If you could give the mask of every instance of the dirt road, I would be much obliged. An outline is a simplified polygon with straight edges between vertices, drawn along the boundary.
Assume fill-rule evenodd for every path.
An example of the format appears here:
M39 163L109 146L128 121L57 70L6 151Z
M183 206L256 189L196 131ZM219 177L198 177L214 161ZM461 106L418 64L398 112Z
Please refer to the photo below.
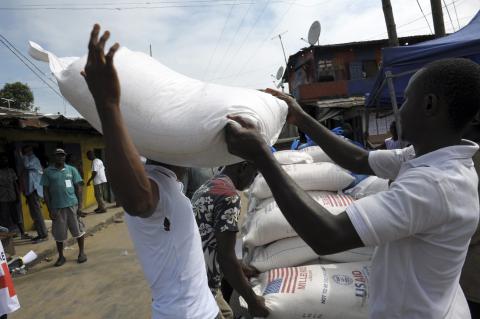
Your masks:
M65 251L67 262L64 266L57 268L53 267L56 256L49 262L43 262L36 266L25 275L14 279L15 288L21 304L21 309L7 317L15 319L67 319L114 318L137 319L150 318L150 293L134 251L124 223L111 225L86 239L86 252L88 256L88 262L84 264L76 264L76 258L78 253L76 245Z

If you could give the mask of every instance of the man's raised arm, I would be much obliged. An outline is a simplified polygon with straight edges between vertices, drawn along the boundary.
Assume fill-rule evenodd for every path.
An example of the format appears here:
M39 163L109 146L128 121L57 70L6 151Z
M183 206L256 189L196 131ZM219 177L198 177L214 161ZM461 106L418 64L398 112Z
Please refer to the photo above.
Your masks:
M234 115L231 119L238 123L228 123L226 130L226 139L230 153L236 155L254 163L264 177L283 215L301 238L319 255L326 255L364 246L348 216L345 212L335 216L314 200L302 189L296 184L275 159L271 153L268 146L262 139L254 125L247 120Z
M110 35L109 31L105 32L99 40L100 25L95 24L90 37L88 58L85 69L82 73L93 96L102 126L105 145L105 155L108 168L108 176L114 192L124 208L131 216L150 217L159 201L159 196L157 184L149 179L140 160L140 155L136 149L124 123L120 109L120 85L113 61L114 56L119 47L117 42L109 50L106 56L104 52L105 44Z
M375 175L368 163L368 152L365 150L337 136L305 112L295 100L295 99L284 93L270 89L264 91L286 102L289 108L287 122L298 127L317 143L334 162L346 169L358 174Z

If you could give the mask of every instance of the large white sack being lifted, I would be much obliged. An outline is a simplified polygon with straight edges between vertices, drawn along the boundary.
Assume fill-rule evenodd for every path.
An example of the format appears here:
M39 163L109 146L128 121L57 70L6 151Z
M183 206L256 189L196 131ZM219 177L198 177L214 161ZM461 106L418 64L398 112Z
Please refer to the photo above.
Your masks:
M171 70L146 54L121 47L115 55L115 63L121 86L121 109L127 128L140 154L148 158L169 164L182 166L211 167L231 164L242 160L228 153L224 135L224 128L228 120L227 114L241 115L255 122L258 126L265 141L271 146L276 140L286 119L287 107L284 102L268 94L255 90L231 87L207 83L184 76ZM91 95L84 79L80 74L86 64L86 56L79 58L59 58L49 52L44 50L36 43L30 42L29 54L34 58L48 63L57 80L61 93L96 130L102 131L100 121Z
M270 310L269 319L293 319L310 318L333 319L368 319L368 284L370 269L369 263L345 263L342 264L314 265L288 268L274 269L260 275L253 289L258 294L264 296L266 305ZM246 304L242 300L242 305Z

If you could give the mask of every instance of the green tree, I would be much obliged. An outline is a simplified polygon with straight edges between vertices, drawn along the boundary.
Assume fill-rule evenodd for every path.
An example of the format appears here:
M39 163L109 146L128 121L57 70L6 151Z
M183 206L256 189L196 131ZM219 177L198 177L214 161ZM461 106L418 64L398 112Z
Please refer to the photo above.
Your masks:
M7 102L1 99L1 98L12 99L15 101L11 102L9 107L22 110L31 110L33 107L34 98L31 90L28 85L20 82L16 82L14 83L6 83L0 91L0 102L0 106L6 107L8 106Z

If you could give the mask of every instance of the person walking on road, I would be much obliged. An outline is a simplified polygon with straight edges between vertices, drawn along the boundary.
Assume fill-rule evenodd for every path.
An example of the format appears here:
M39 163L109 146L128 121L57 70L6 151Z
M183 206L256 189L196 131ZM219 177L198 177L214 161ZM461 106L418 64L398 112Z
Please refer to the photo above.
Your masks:
M64 242L67 238L67 230L69 230L72 236L77 239L79 250L79 254L77 260L78 263L83 263L87 261L87 257L84 251L84 239L85 235L84 226L82 219L83 213L81 212L82 202L82 189L83 181L78 171L75 167L65 164L66 152L62 149L56 149L54 156L55 160L54 164L45 170L41 180L41 184L44 188L45 201L52 221L52 234L56 242L59 257L54 266L59 267L66 263L66 259L63 254Z

